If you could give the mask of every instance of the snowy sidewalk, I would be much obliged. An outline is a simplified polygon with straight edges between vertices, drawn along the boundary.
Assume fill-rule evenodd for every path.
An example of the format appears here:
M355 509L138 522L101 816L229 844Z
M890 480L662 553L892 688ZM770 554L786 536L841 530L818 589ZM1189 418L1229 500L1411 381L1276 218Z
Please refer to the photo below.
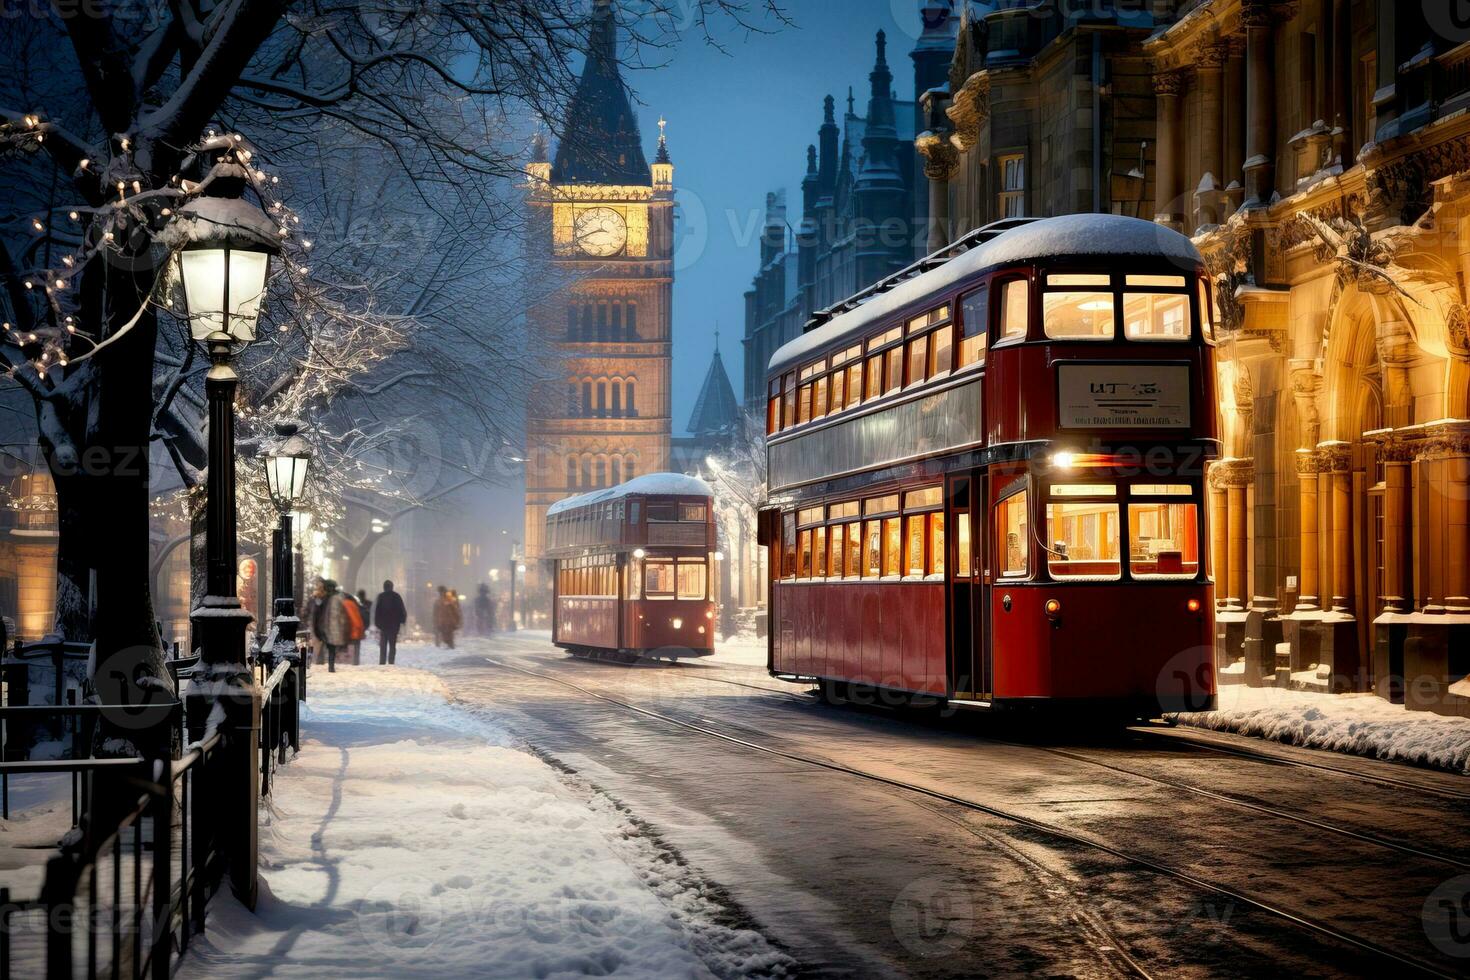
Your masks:
M213 901L206 934L192 946L177 975L183 978L259 977L550 977L600 975L639 977L738 976L779 973L787 961L757 934L715 924L720 911L688 869L641 834L636 824L611 801L515 746L510 734L495 721L451 707L443 681L421 669L377 666L312 671L302 753L280 772L261 819L262 894L254 916L223 893Z
M1176 716L1182 724L1266 739L1308 748L1328 750L1429 767L1470 776L1470 719L1414 712L1369 694L1330 694L1229 683L1220 687L1217 711L1184 714Z

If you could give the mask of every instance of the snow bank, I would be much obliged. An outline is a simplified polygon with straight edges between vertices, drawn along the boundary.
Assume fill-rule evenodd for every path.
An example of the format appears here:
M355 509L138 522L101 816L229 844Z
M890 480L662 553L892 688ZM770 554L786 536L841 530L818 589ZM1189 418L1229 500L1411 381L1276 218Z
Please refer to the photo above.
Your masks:
M1410 711L1372 695L1340 695L1228 684L1221 689L1217 711L1175 715L1182 724L1268 739L1306 747L1330 750L1431 767L1470 775L1470 719Z
M314 670L309 680L304 752L279 773L262 830L263 894L255 916L222 895L215 900L207 931L182 963L180 978L260 977L288 973L294 978L451 977L681 977L781 975L790 962L755 932L718 924L723 911L689 870L646 835L631 817L606 797L515 746L501 721L448 705L444 683L425 671L399 666Z

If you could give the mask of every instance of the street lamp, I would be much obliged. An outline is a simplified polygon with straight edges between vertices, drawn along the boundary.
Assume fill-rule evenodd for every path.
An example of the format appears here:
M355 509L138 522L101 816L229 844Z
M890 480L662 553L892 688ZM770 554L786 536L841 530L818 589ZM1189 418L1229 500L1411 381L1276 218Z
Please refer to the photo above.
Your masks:
M264 456L268 490L280 517L273 541L275 560L273 580L274 616L278 642L287 650L294 650L299 624L295 607L293 525L293 507L303 498L311 459L311 448L295 423L283 422L274 427L279 440Z
M271 256L279 252L277 225L258 208L241 198L251 175L237 163L216 164L204 182L208 192L181 205L159 238L162 243L177 251L177 267L192 338L206 347L211 363L205 382L208 405L208 467L206 527L206 594L192 616L205 663L245 663L244 632L252 617L241 606L236 593L237 515L235 505L234 400L239 378L230 363L232 349L254 340Z
M237 162L219 162L200 184L204 192L181 205L157 239L176 254L176 272L182 288L192 338L206 347L211 364L205 379L208 414L205 595L190 615L201 659L185 700L189 740L201 739L210 724L223 734L227 768L255 766L262 694L248 661L244 634L252 618L238 600L236 581L237 530L234 407L238 376L230 363L232 348L254 340L271 257L279 251L279 228L261 210L241 198L253 175ZM228 832L217 828L228 843L228 865L235 894L249 909L255 907L257 829L254 817ZM255 813L261 781L251 778L220 789L218 813Z

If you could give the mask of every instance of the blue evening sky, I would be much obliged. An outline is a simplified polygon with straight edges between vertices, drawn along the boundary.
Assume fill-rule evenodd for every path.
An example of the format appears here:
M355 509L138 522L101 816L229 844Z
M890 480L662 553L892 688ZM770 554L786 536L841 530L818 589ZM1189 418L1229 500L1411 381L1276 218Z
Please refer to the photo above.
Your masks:
M651 160L660 113L668 120L668 136L682 216L674 295L673 429L683 434L713 351L716 325L726 368L740 397L745 293L757 268L766 192L785 187L792 226L800 220L800 183L805 171L807 145L816 142L824 95L838 97L839 123L849 85L853 87L860 115L865 112L877 30L888 31L890 64L900 99L913 98L911 51L919 33L921 0L785 0L783 6L796 24L768 34L723 33L724 52L707 45L697 29L684 32L671 47L643 52L649 67L625 66L625 77L635 93L644 139Z

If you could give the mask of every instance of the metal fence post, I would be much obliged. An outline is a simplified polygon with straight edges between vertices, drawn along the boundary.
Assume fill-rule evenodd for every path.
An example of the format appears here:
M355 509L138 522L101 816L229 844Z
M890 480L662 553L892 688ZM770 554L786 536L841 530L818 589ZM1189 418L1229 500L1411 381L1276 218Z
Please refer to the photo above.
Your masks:
M153 833L152 898L153 932L150 963L152 980L169 980L171 971L172 937L172 866L174 788L171 758L154 759L153 776L157 788L151 802Z

